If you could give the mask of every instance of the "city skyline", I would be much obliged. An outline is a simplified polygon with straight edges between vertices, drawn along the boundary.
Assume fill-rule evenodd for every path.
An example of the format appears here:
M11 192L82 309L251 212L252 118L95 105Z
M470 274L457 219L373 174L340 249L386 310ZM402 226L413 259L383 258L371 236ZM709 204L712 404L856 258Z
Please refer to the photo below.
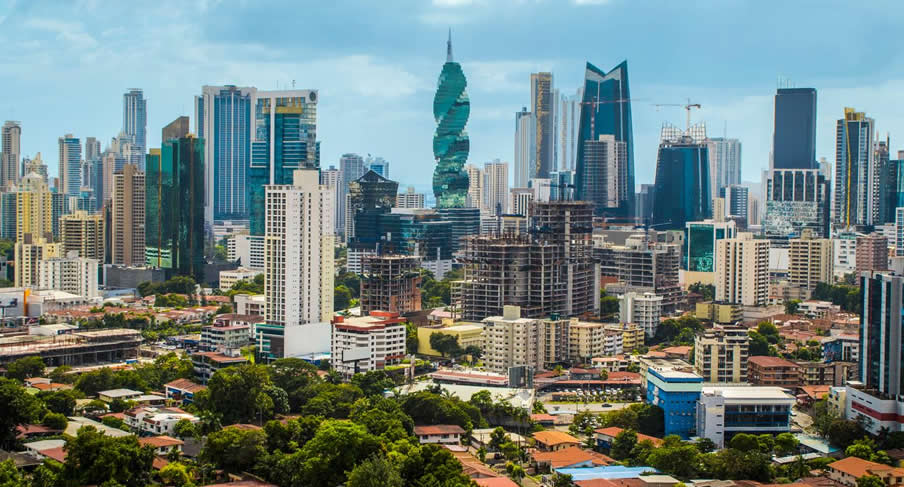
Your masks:
M627 59L631 62L636 184L652 183L659 130L663 122L679 123L684 115L679 109L654 107L653 103L677 103L689 98L704 105L693 121L706 121L711 135L722 135L727 121L727 136L740 139L744 147L742 180L759 181L772 146L772 103L779 76L793 77L793 85L818 89L817 155L833 161L834 125L846 106L855 106L876 120L876 134L891 133L894 152L896 128L904 126L901 105L893 96L904 83L904 75L892 58L881 57L865 40L812 42L807 31L841 28L838 9L831 16L796 5L782 18L768 18L780 36L759 36L747 26L732 38L739 23L757 26L769 10L733 5L717 10L729 21L713 22L707 10L663 6L654 11L614 0L595 5L560 2L543 20L557 40L544 45L524 30L500 25L495 15L506 6L496 2L440 0L415 4L406 13L412 24L390 32L359 28L390 20L375 9L335 6L325 16L350 20L338 29L358 28L355 36L328 35L318 27L288 42L294 20L270 19L265 29L255 8L205 2L189 5L176 19L165 1L147 10L145 23L131 30L114 26L119 6L87 1L77 7L12 4L0 17L5 28L2 37L16 47L5 55L7 66L30 69L9 69L2 79L18 95L0 104L0 119L22 121L22 155L31 157L42 151L53 175L57 169L52 143L68 132L83 140L93 136L106 143L120 131L122 94L132 87L142 87L148 102L148 147L159 147L158 129L177 116L192 115L192 98L204 84L248 85L263 89L297 89L321 89L318 138L323 141L322 166L336 164L342 153L379 154L394 163L403 184L429 190L432 166L430 103L449 25L454 31L457 58L468 75L473 110L468 129L472 145L469 163L480 164L497 158L513 163L513 114L530 102L530 72L550 71L562 93L572 93L580 84L585 62L611 67ZM579 42L580 37L599 28L600 22L612 24L613 34L637 40L611 50ZM876 3L864 8L882 23L894 25L902 14ZM543 5L527 4L508 14L533 20ZM683 32L682 18L699 18L699 28L692 34ZM725 37L724 41L693 50L688 48L697 41ZM814 30L792 25L805 10ZM173 49L167 38L174 34L191 49ZM50 89L50 80L66 77L67 87ZM35 80L33 69L49 75Z

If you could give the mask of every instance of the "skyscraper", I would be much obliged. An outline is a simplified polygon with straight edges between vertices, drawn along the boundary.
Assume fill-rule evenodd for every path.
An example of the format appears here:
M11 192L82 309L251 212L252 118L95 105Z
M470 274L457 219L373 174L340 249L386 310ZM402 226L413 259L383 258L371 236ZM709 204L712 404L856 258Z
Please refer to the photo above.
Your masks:
M6 121L2 127L2 133L0 133L0 139L2 139L2 152L0 152L0 189L7 190L11 184L15 184L20 176L19 173L19 168L21 153L21 123L14 121Z
M749 306L761 306L767 303L769 291L769 253L770 241L765 239L754 239L752 233L739 233L736 238L721 239L716 242L715 269L715 300Z
M102 157L101 146L101 142L94 137L86 137L84 156L86 161L93 161L98 160Z
M746 222L748 214L749 188L738 184L733 184L723 188L721 196L725 198L726 210L725 216L736 219L741 219Z
M146 135L147 123L147 101L143 96L143 91L139 88L132 88L123 95L123 121L122 130L132 141L138 153L143 156L146 152L147 146L147 139Z
M251 145L251 162L248 172L248 191L250 195L249 207L250 211L249 226L251 235L263 235L265 230L265 184L290 184L295 170L303 168L317 168L319 163L316 150L317 90L290 90L285 91L257 91L254 100L254 128Z
M556 101L553 95L553 74L548 72L530 74L531 92L531 110L534 115L535 130L534 165L530 167L529 178L548 178L549 172L556 169L555 164L555 144L556 140L555 127L555 111Z
M737 139L731 139L716 137L707 139L710 163L711 188L713 193L713 197L717 197L727 185L739 185L741 182L741 142Z
M712 217L712 201L710 188L708 149L706 143L705 127L701 125L693 126L686 132L666 124L662 130L661 141L657 159L652 222L661 229L684 229L686 222L703 220Z
M379 156L375 157L368 155L368 156L365 162L367 169L371 170L385 178L389 178L389 171L390 163L383 158Z
M579 125L581 116L582 98L583 91L580 87L575 95L559 95L557 107L557 138L556 157L559 170L573 171L575 169L576 153L578 143Z
M891 159L886 162L882 168L881 185L881 210L882 218L879 222L889 223L896 222L896 208L900 207L904 207L904 151L898 151L896 159Z
M624 218L633 218L634 177L633 140L627 62L624 61L606 74L590 63L586 65L577 153L575 182L577 199L595 203L595 213ZM624 169L604 176L599 173L603 168L589 160L598 152L594 145L599 143L601 135L610 135L615 143L624 144ZM615 179L614 184L606 183L606 187L625 188L616 196L618 201L613 207L611 196L593 189L601 187L599 182L603 176L606 180Z
M294 172L293 184L287 185L268 185L266 189L266 215L265 288L266 306L265 317L268 324L288 327L327 322L333 317L334 266L332 207L332 191L319 184L318 173L316 169L300 169Z
M507 201L509 192L508 163L502 162L498 160L485 163L483 188L485 195L485 205L491 215L499 215L507 213Z
M16 216L15 220L16 230L15 239L22 242L28 234L36 238L44 238L51 242L53 237L54 215L53 206L54 194L49 189L46 181L38 173L31 172L21 179L16 188L15 199Z
M133 164L126 164L119 172L114 173L111 212L111 261L113 265L132 266L144 266L146 259L146 175ZM148 160L157 162L160 156L160 149L152 149Z
M148 157L146 180L146 204L145 221L146 243L146 261L149 266L166 269L168 274L193 276L199 283L203 277L204 255L204 172L205 141L188 134L177 139L173 138L163 141L160 152L153 151Z
M100 262L104 262L105 249L104 244L104 221L102 213L90 214L84 211L77 211L71 214L63 216L60 223L61 231L62 254L67 255L71 252L77 252L78 257L94 259Z
M58 139L59 147L59 176L60 186L57 188L59 193L73 196L78 196L82 185L81 176L81 144L79 139L70 134L66 134L65 136Z
M763 224L764 234L770 238L788 238L802 235L805 229L811 229L817 237L827 238L831 235L829 226L830 218L830 183L819 169L775 169L769 171L766 188L766 209Z
M473 165L469 164L465 166L465 171L468 177L467 207L483 209L485 206L483 184L484 186L484 173L482 169Z
M195 116L197 136L203 140L204 153L205 223L211 226L215 220L244 220L248 218L247 172L250 165L252 129L255 122L253 102L257 88L227 86L203 86L201 95L195 97Z
M815 155L817 94L814 88L779 88L775 96L774 124L772 169L813 169L817 168Z
M345 239L349 238L345 233L345 229L347 225L347 210L348 204L347 200L349 185L352 181L356 180L365 174L364 159L357 154L347 153L340 156L340 185L338 189L338 212L339 219L336 224L338 233L342 234Z
M880 203L880 172L875 162L873 143L874 121L862 112L857 112L852 108L844 108L844 118L837 120L836 131L836 154L835 175L834 222L841 227L847 228L858 225L872 225L878 222Z
M334 224L339 221L339 216L338 212L339 208L338 202L339 202L340 187L342 182L342 172L334 166L330 165L328 169L321 169L320 174L320 184L327 187L332 191L334 204L333 207L333 220ZM334 234L339 234L338 229L334 229Z
M515 187L527 187L530 169L532 167L535 154L534 149L536 132L533 129L533 114L524 107L521 111L515 113L515 133L514 156L514 183Z
M469 151L469 139L465 130L465 126L469 118L470 104L466 89L467 81L459 63L453 61L451 38L451 31L447 43L447 60L442 69L434 99L433 110L435 120L437 124L433 139L433 151L437 165L434 172L433 185L437 208L464 208L467 202L468 176L463 170Z

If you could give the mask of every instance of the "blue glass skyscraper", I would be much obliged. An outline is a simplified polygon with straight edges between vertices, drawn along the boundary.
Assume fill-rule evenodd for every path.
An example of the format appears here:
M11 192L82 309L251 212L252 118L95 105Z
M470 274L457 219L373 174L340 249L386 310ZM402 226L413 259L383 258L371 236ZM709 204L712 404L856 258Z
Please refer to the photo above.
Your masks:
M288 91L261 91L256 93L254 111L254 129L251 145L251 162L249 167L247 191L250 211L249 226L251 235L263 235L265 228L265 195L264 186L270 184L292 184L294 170L304 168L318 168L316 137L317 92L313 90L292 90Z
M123 95L123 119L122 132L129 136L140 154L141 163L138 167L143 167L144 157L147 147L146 127L147 123L147 101L143 96L143 90L139 88L133 88Z
M817 96L815 88L779 88L775 96L773 151L773 169L818 169L815 155L816 133L816 108Z
M463 168L469 153L469 139L465 129L469 116L470 104L466 89L467 81L459 63L452 60L451 32L447 44L447 60L439 77L437 90L434 99L433 108L434 116L437 126L433 139L433 151L437 165L432 179L437 208L464 208L466 203L469 179Z
M653 223L660 229L684 229L688 221L700 221L712 217L712 204L710 186L708 149L705 140L705 130L701 126L691 127L689 133L667 125L663 130L657 161L654 190Z
M59 145L59 183L58 192L65 195L80 196L82 182L81 153L81 146L80 139L75 137L71 134L68 134L58 139Z
M591 201L595 204L595 214L624 218L633 217L634 174L632 123L627 64L625 60L606 74L590 63L586 64L575 173L576 199ZM611 136L610 141L614 141L613 147L595 147L600 140L600 136ZM610 157L599 151L612 151Z
M195 116L197 136L205 140L205 222L209 226L216 220L244 220L248 218L247 173L250 165L251 151L252 104L256 91L253 87L228 86L204 86L202 94L195 99Z

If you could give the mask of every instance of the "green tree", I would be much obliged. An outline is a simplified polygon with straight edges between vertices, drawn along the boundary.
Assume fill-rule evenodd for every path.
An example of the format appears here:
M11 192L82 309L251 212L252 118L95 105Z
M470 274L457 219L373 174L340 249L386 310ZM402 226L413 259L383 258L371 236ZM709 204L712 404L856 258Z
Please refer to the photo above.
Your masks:
M454 457L450 451L438 445L428 444L415 447L407 450L407 455L402 462L402 475L407 486L435 486L464 487L473 485L471 480L462 473L461 463Z
M158 475L163 483L168 486L183 487L193 485L191 474L185 464L178 462L173 462L166 465L159 471Z
M710 284L709 285L705 285L699 282L697 282L690 285L688 289L691 292L699 294L703 297L703 301L710 301L714 300L715 294L715 286Z
M343 285L339 285L335 287L334 294L334 309L339 310L343 310L348 309L351 303L352 297L351 290L347 286Z
M47 409L52 412L59 413L65 416L71 416L74 412L77 402L75 391L69 390L60 390L56 391L42 391L35 396L42 401Z
M745 452L756 451L760 450L759 441L755 435L743 433L740 433L732 437L729 444L730 448Z
M785 301L784 305L785 309L785 313L791 315L797 315L801 301L799 300L793 299Z
M372 370L362 374L356 374L351 378L351 383L359 387L366 396L378 395L382 395L385 390L390 389L396 385L386 372L379 370Z
M785 456L793 454L798 450L799 442L795 436L790 433L780 433L775 438L775 453L779 456Z
M679 438L675 440L671 445L653 449L649 454L647 458L648 464L652 467L680 478L696 478L700 453L694 445L681 443Z
M557 473L553 475L552 482L552 487L573 487L573 479L571 475L567 474L561 474Z
M525 469L519 465L512 462L506 462L506 472L511 479L519 485L521 485L523 479L526 475Z
M714 442L710 439L706 437L699 439L696 444L698 449L701 453L708 453L716 450L716 446Z
M292 473L292 485L339 485L346 481L346 472L351 472L354 467L379 451L381 447L379 439L367 432L364 427L345 420L329 420L322 423L316 434L302 449L288 457L283 467Z
M63 484L69 486L94 485L107 485L110 481L126 487L142 487L151 483L151 467L154 456L153 450L147 446L141 446L138 442L137 437L132 435L118 438L107 436L90 426L86 426L79 429L77 436L66 443L67 456L62 474Z
M9 363L6 367L7 371L5 375L9 378L23 381L27 378L43 376L45 369L45 364L39 356L28 356Z
M405 483L401 475L399 468L383 455L374 455L354 467L349 474L345 487L403 487Z
M250 470L266 452L264 448L266 440L266 434L259 430L246 430L232 427L228 427L209 434L201 452L201 459L205 462L213 464L228 471L235 473Z
M619 312L619 302L617 296L610 296L604 291L602 290L600 300L600 315L604 317L611 316Z
M442 357L451 356L455 356L460 354L461 350L457 336L434 331L430 336L430 347L441 353Z
M226 424L255 422L270 419L273 413L272 408L272 399L269 403L271 410L263 410L260 406L266 406L266 389L272 384L267 367L262 365L245 364L240 366L228 367L217 371L208 382L207 389L195 395L195 402L200 409L206 409L219 416L222 422Z
M880 477L873 475L864 475L857 479L857 487L885 487L885 483Z
M860 424L856 421L840 419L834 419L829 426L827 436L830 442L840 447L845 448L864 436L865 432Z
M13 380L0 377L0 411L4 412L0 416L0 446L9 447L15 439L16 426L35 422L44 415L44 408L40 401L35 397L27 393L26 389Z
M317 373L317 367L299 358L285 358L274 361L267 369L274 385L284 390L287 394L291 411L299 411L308 400L314 396L313 386L322 382Z
M869 460L873 456L875 443L866 438L856 441L845 449L846 456L851 456Z
M66 416L62 414L53 412L49 412L44 415L42 421L42 425L48 428L61 431L66 429L67 423L68 425L68 420Z
M497 427L491 432L490 439L488 445L491 451L499 451L502 445L506 443L510 443L510 438L506 431L501 427Z
M183 418L175 424L173 429L174 435L180 438L187 438L196 436L198 432L197 431L196 425L189 420Z
M72 367L68 365L61 365L54 368L47 375L53 382L69 384L73 383L76 377L76 376L69 373L72 371Z
M635 431L630 429L627 429L620 432L613 440L610 450L610 456L617 460L623 460L629 458L632 450L637 443L637 435Z
M0 462L0 487L23 487L28 485L28 483L24 477L20 472L11 458Z

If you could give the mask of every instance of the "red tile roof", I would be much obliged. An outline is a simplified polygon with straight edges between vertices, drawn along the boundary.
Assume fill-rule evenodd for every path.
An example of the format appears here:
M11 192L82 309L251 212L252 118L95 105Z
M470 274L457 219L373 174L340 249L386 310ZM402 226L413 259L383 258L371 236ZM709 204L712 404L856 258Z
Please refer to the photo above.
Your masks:
M613 426L613 427L602 428L594 431L595 433L607 436L614 438L624 430L623 428ZM663 440L662 439L638 433L637 432L637 440L638 442L646 440L650 441L657 446L661 444Z
M65 464L66 454L64 447L58 447L45 450L41 450L39 454Z
M904 475L904 469L897 468L851 456L837 461L830 464L827 467L855 477L859 478L865 475L872 474L883 471L890 471L895 472L895 476L900 476Z
M533 438L539 443L547 445L555 445L571 443L577 444L581 443L578 439L564 432L551 430L547 430L545 431L540 431L533 434Z
M165 384L166 387L174 388L182 390L191 393L196 393L207 388L188 379L180 378Z
M518 487L518 484L506 477L492 477L488 478L481 478L473 479L474 482L481 487Z
M165 435L161 435L159 436L145 437L138 440L141 445L148 445L155 449L158 448L183 445L184 441Z
M796 368L799 366L793 362L787 360L779 357L765 356L752 356L748 358L748 364L754 364L763 367L781 367Z
M414 426L414 432L416 436L438 435L453 434L457 434L461 435L466 432L458 425L428 425L424 426Z
M531 455L536 463L549 463L552 468L563 468L586 462L592 462L593 466L606 466L615 463L614 459L596 452L581 449L580 447L574 446L551 452L536 452Z

